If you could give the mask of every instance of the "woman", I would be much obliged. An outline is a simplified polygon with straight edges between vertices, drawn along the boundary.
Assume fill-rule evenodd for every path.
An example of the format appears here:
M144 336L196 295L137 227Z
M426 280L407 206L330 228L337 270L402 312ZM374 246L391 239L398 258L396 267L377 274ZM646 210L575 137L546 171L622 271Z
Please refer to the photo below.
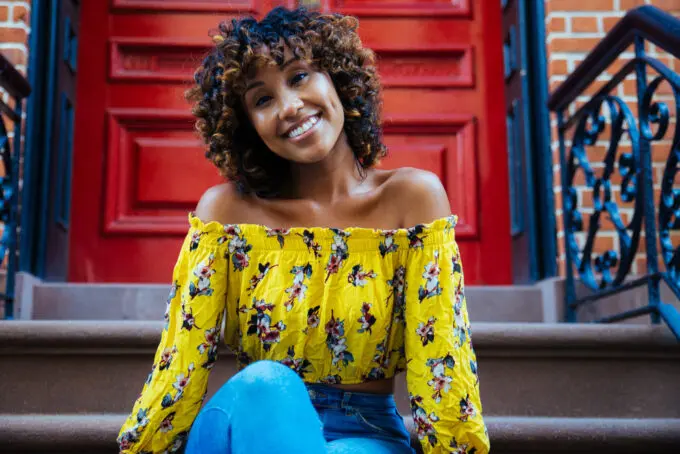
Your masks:
M481 414L475 356L471 344L461 264L447 195L436 176L416 169L380 170L373 167L384 154L379 117L379 85L372 52L362 46L352 17L277 8L260 22L248 18L221 25L214 37L215 47L195 73L195 87L189 91L198 130L208 145L206 155L231 182L207 190L190 219L191 226L175 266L162 337L150 375L118 439L122 452L259 453L411 453L410 438L391 395L395 373L406 370L411 407L418 439L426 453L486 453L490 447ZM208 374L215 362L223 320L225 343L234 351L241 370L198 413L206 391Z

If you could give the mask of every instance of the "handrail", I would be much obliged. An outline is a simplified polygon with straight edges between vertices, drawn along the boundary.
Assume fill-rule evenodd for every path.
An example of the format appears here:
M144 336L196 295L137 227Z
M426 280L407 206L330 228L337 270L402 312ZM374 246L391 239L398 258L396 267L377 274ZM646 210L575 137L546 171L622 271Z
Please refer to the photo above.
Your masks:
M29 96L31 92L31 86L23 75L17 71L15 67L0 53L0 86L8 92L10 96L17 98L25 98Z
M672 305L661 300L660 287L662 281L680 300L680 246L672 243L672 231L680 231L680 189L675 188L675 179L680 170L680 118L670 121L680 105L680 76L658 60L646 54L645 45L647 41L680 59L680 20L652 6L642 6L627 13L551 96L548 105L557 117L562 188L566 272L565 309L567 321L577 321L576 310L610 296L637 287L647 287L648 304L616 314L608 314L596 321L613 322L648 314L654 324L663 320L680 341L680 312ZM635 55L579 109L568 109L585 90L632 44ZM595 246L603 219L610 220L618 240L618 246L599 253ZM637 119L626 100L612 93L632 73L636 79ZM669 145L657 200L651 146L654 142L656 147ZM640 245L646 256L646 270L643 276L631 278L631 269ZM606 144L606 153L593 164L589 146ZM670 87L675 109L658 95L662 84ZM576 275L591 294L576 297ZM593 205L584 203L589 190ZM576 177L582 177L583 182L577 183Z
M17 255L17 241L19 194L19 186L22 127L22 117L23 101L31 92L30 84L2 54L0 54L0 86L14 99L13 108L0 99L0 156L4 169L4 175L0 176L0 221L5 225L0 240L0 262L7 258L6 284L4 291L0 293L0 299L4 305L4 318L12 319L14 315L15 279L18 264ZM13 139L10 146L10 135L6 128L5 122L2 116L6 117L14 124Z
M572 103L596 77L604 71L627 48L634 43L636 37L640 37L662 48L680 59L680 20L656 7L645 5L630 10L626 14L587 56L584 60L551 95L548 102L548 106L551 111L558 111L562 110Z

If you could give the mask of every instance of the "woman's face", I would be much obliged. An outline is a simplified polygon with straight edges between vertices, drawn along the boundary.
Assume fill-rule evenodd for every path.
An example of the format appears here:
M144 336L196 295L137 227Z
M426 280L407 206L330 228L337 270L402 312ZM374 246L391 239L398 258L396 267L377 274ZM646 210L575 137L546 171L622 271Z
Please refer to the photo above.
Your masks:
M263 141L271 151L287 160L298 163L316 163L327 157L344 131L344 111L336 90L330 78L326 73L317 71L305 61L296 59L286 47L283 66L267 65L258 70L254 78L248 80L244 100L247 113L255 129Z

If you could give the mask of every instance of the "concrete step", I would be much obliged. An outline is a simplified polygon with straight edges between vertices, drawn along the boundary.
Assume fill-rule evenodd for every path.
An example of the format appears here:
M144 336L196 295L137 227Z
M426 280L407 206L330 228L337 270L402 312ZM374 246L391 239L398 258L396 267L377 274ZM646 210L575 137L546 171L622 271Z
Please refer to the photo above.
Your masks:
M493 416L522 416L616 418L680 418L680 345L665 326L478 323L473 326L473 337L477 352L485 415ZM129 411L150 369L161 328L159 322L27 321L0 321L0 414L124 413ZM223 352L213 371L209 385L210 396L237 371L234 357ZM397 378L396 399L402 413L408 413L408 403L402 374Z
M164 313L169 284L91 283L72 283L44 282L27 273L18 273L16 288L17 297L15 318L26 320L158 320ZM563 278L550 278L531 285L491 286L466 286L470 318L475 322L551 323L563 321L565 282ZM585 305L578 311L578 320L585 323L610 315L645 306L648 300L646 287L639 287L600 300L594 304ZM680 309L680 302L663 282L660 289L662 300ZM643 316L627 320L622 323L649 324L650 316ZM576 292L582 298L592 293L584 286L577 283ZM2 281L2 274L0 270L0 289Z
M680 446L680 419L547 418L543 417L487 417L487 424L494 454L527 453L615 453L620 454L649 452L657 454L677 453ZM120 414L93 414L89 415L0 415L0 452L67 453L93 453L104 454L117 452L115 439L125 416ZM412 422L407 417L407 426L412 429Z
M159 320L164 312L169 288L168 284L83 284L44 282L26 273L17 273L17 318L28 320ZM552 296L559 281L547 281L539 285L515 286L467 286L466 291L471 319L475 321L496 322L532 322L557 321L554 304L555 298L545 297L546 291ZM544 301L549 305L545 308Z

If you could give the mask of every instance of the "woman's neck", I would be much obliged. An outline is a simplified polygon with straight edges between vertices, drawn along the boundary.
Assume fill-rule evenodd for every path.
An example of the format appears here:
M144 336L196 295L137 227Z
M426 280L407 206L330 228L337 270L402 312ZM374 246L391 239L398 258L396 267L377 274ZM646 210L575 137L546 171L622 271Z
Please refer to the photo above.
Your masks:
M355 155L350 147L346 136L343 131L334 148L324 160L313 164L292 164L291 169L292 182L289 192L293 198L310 200L322 205L330 205L356 192L365 180L357 166Z

